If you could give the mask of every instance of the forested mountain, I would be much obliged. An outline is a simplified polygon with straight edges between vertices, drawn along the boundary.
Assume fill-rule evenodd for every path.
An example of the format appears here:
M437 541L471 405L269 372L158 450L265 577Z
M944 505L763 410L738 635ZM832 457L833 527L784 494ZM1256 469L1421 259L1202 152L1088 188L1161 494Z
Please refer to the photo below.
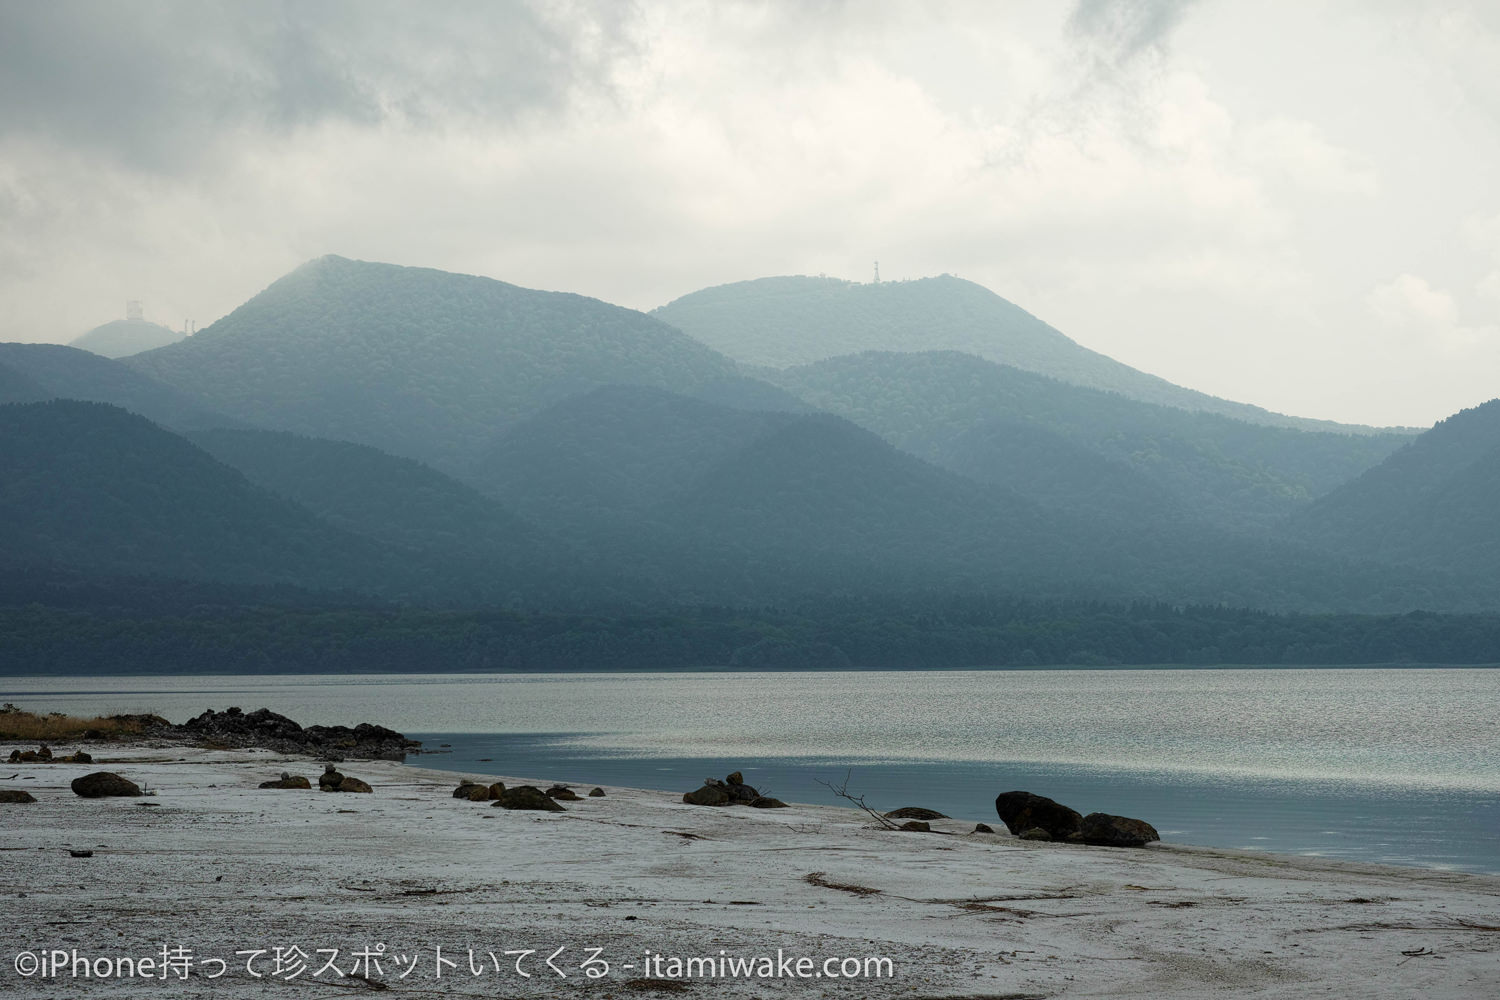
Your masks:
M141 319L125 319L108 322L91 330L70 341L70 346L108 358L116 359L170 344L182 339L186 335L160 324Z
M603 383L658 385L689 394L742 379L730 360L665 324L634 311L573 294L532 291L491 279L328 256L301 266L220 320L182 342L130 358L130 364L158 379L210 396L224 411L260 426L367 444L452 471L466 468L500 429L554 402Z
M74 347L46 344L0 343L0 366L13 372L23 380L8 379L0 371L0 403L39 401L56 397L106 403L138 413L163 426L180 430L243 425L239 422L216 411L199 397L157 381L120 362Z
M567 400L508 430L492 446L473 477L482 487L556 534L585 541L601 564L622 566L686 600L757 603L816 593L893 593L916 588L1039 593L1070 597L1123 596L1284 608L1388 610L1417 595L1441 607L1471 607L1474 595L1440 573L1402 579L1381 569L1310 557L1298 546L1268 538L1244 539L1148 508L1163 488L1130 469L1063 442L1057 454L1024 454L1028 473L981 482L934 467L837 416L737 411L643 387L607 387ZM1026 430L1026 451L1047 453L1052 432ZM1136 506L1139 517L1098 513L1123 496Z
M314 588L358 588L371 581L394 581L399 565L373 544L339 531L303 510L256 487L185 440L119 408L97 403L58 400L0 406L0 553L7 564L51 565L100 573L270 584L285 583Z
M416 461L388 455L372 447L281 432L245 430L214 430L187 435L191 441L262 488L295 502L338 528L402 549L443 557L455 579L461 565L467 575L515 587L534 584L538 575L559 571L575 560L562 543L542 535L538 529L505 509L499 502Z
M1500 580L1500 400L1493 400L1445 419L1376 466L1299 513L1293 522L1294 534L1309 543L1350 556L1438 569L1452 568Z
M1136 510L1164 491L1176 499L1162 511L1182 510L1208 522L1235 529L1273 524L1294 509L1376 464L1410 438L1400 434L1358 435L1267 427L1218 415L1144 403L1113 393L1076 386L957 352L902 353L868 352L770 373L780 384L808 402L870 428L898 446L967 476L1002 483L1050 502L1067 482L1083 482L1102 472L1122 492L1121 503ZM1063 439L1074 447L1058 451L1012 439L1018 427L1031 436L1042 431ZM1068 506L1087 511L1091 496L1108 507L1110 497L1096 490L1066 499ZM1006 460L1029 463L1008 468Z
M822 277L773 277L718 286L691 293L653 311L653 315L741 362L779 368L872 350L901 352L960 351L1074 384L1117 392L1130 398L1186 409L1224 414L1259 424L1365 433L1371 429L1287 416L1183 388L1084 348L1038 318L978 284L947 275L916 280L866 284Z

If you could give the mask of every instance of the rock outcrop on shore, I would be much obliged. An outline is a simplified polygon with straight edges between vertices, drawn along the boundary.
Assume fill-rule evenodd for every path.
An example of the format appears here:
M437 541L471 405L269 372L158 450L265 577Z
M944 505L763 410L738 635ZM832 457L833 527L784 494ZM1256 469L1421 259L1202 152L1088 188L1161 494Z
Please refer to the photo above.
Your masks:
M758 808L785 808L787 804L777 799L762 795L752 786L745 783L741 772L735 771L722 780L707 777L702 787L684 794L682 801L686 804L717 806L742 804Z
M525 785L505 789L493 806L512 810L565 811L564 807L535 786Z
M339 760L349 758L399 760L420 748L420 741L407 739L402 733L365 722L354 727L313 725L305 728L289 718L264 708L248 713L234 706L222 712L209 710L181 725L153 732L153 736L188 739L207 745L226 747L262 747L283 753L304 754Z
M1154 827L1142 820L1097 812L1084 816L1076 811L1049 798L1024 791L1010 791L998 796L995 804L998 815L1014 835L1026 840L1061 841L1099 846L1140 847L1160 839Z
M35 803L36 799L28 791L15 789L0 789L0 804L22 804Z

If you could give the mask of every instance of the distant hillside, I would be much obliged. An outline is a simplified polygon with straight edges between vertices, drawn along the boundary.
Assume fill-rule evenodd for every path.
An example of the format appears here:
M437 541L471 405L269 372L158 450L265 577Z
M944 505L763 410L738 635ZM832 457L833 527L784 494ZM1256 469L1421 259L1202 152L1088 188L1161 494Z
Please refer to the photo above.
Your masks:
M326 588L362 588L367 582L393 579L399 565L372 544L338 531L301 508L271 496L181 438L117 407L58 399L47 403L0 405L0 553L8 565L32 563L101 573Z
M443 558L450 582L469 577L472 595L491 599L511 588L538 589L539 577L558 574L578 560L562 546L504 508L500 503L413 460L394 457L367 446L317 439L283 432L214 430L190 435L190 440L259 486L295 502L339 528L398 548Z
M129 359L137 369L176 386L206 394L230 414L265 427L366 444L453 470L466 468L498 430L561 399L600 384L619 382L661 386L688 393L742 379L732 362L667 325L636 312L577 295L534 291L489 279L328 256L301 266L225 317L182 342Z
M555 534L582 540L603 566L624 566L689 601L760 602L814 594L889 594L921 589L1193 601L1249 606L1384 609L1401 606L1412 585L1450 607L1468 607L1482 598L1441 574L1404 578L1375 567L1311 556L1293 544L1237 537L1171 514L1173 500L1160 485L1130 468L1035 427L1024 428L1009 457L1027 469L1006 477L993 466L1006 458L991 442L969 443L994 472L985 483L938 469L837 416L736 411L642 387L606 387L559 403L502 434L479 465L474 481ZM1112 509L1133 503L1137 518ZM1147 510L1155 500L1167 505L1167 512Z
M124 357L170 344L183 339L184 334L159 324L141 319L125 319L108 322L81 335L70 342L70 346L112 359Z
M1499 398L1447 418L1356 479L1335 490L1296 517L1291 528L1298 538L1344 554L1431 568L1452 568L1500 579L1500 402Z
M868 352L784 370L769 377L808 402L874 430L895 445L975 479L1003 483L1045 502L1083 509L1091 496L1107 505L1106 482L1120 491L1123 508L1147 511L1167 492L1160 511L1185 510L1200 519L1237 529L1268 524L1376 464L1410 438L1399 434L1341 434L1270 427L1216 415L1145 403L1112 393L1076 386L958 352L902 353ZM1042 441L1043 434L1062 438L1071 448L1052 448Z
M0 370L0 403L37 401L54 398L76 399L110 404L138 413L164 426L179 430L242 425L237 421L215 411L195 395L164 384L124 364L84 350L52 344L0 343L0 368L16 373L10 380Z
M1046 323L980 285L948 275L915 280L866 284L818 277L773 277L724 285L693 292L653 311L653 315L741 362L779 368L872 350L902 352L959 351L1073 384L1117 392L1130 398L1174 407L1222 414L1261 424L1366 434L1372 429L1287 416L1186 389L1082 347Z

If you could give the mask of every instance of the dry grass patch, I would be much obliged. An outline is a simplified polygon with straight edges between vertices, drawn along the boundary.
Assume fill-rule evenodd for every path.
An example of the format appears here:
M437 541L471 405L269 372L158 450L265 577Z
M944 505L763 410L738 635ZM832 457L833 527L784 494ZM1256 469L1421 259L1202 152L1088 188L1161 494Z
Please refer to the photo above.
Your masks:
M149 716L118 716L83 718L57 713L39 714L22 710L10 703L0 706L0 740L35 742L62 742L83 739L118 739L138 735L145 730Z

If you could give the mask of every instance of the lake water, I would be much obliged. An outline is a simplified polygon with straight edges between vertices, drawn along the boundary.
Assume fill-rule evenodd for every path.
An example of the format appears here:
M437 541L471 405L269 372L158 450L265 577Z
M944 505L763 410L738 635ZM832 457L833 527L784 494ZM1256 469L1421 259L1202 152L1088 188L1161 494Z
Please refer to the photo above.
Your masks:
M447 770L686 791L706 777L740 769L762 791L791 802L839 803L826 784L843 784L881 809L920 804L966 820L995 822L993 799L998 792L1026 788L1080 809L1136 815L1153 823L1168 841L1500 873L1500 669L1136 669L1112 670L534 674L506 675L0 678L0 698L32 710L83 713L152 711L179 722L210 707L272 708L305 724L375 722L401 730L441 752L410 757L408 763Z

